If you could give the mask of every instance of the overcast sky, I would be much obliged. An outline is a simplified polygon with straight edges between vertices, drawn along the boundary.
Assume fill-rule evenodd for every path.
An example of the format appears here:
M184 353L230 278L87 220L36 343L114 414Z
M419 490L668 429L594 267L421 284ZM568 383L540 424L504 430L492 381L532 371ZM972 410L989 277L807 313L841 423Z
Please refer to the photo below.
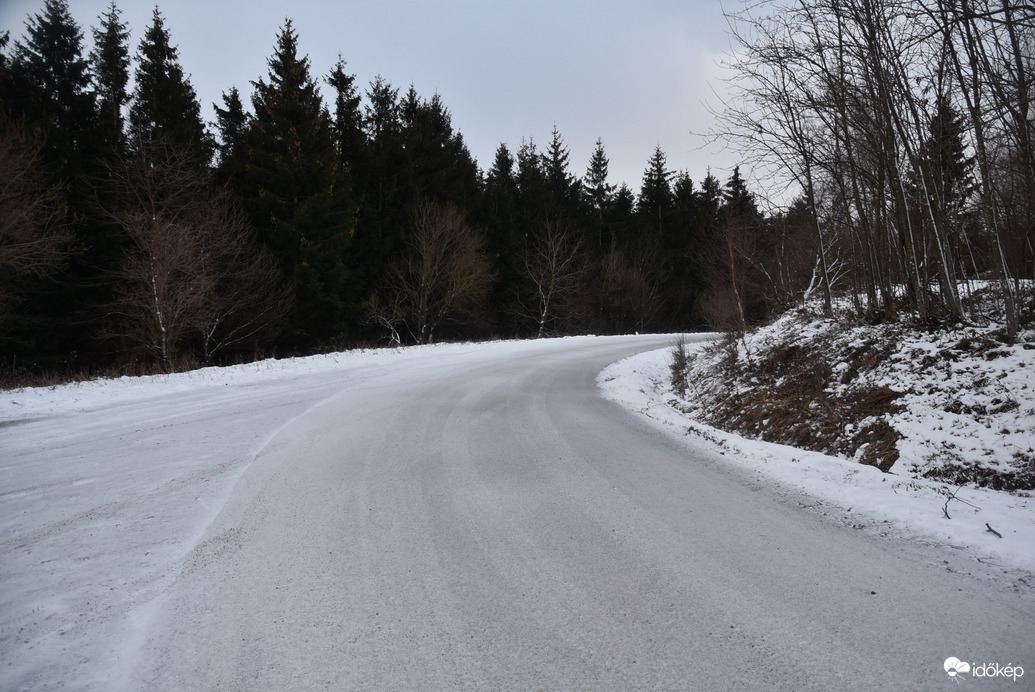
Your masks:
M267 74L266 62L286 17L293 18L302 52L310 57L314 77L328 74L340 52L363 92L378 73L403 93L412 84L424 99L438 92L482 170L490 167L498 145L504 141L515 153L523 138L532 138L542 152L549 144L555 124L571 152L570 171L583 177L596 140L601 137L610 160L611 183L625 182L638 192L647 161L660 144L671 170L686 170L697 184L709 167L723 181L736 161L692 133L708 131L711 121L706 104L717 105L722 86L719 60L730 48L720 0L509 0L292 0L166 0L158 3L183 66L201 100L207 120L214 120L212 106L228 88L236 85L248 105L252 89L249 82ZM11 30L12 42L22 37L27 16L42 11L43 0L0 0L0 30ZM116 0L131 33L131 51L134 55L156 4L151 0ZM70 10L83 29L88 46L109 0L69 0ZM330 87L323 88L329 106Z

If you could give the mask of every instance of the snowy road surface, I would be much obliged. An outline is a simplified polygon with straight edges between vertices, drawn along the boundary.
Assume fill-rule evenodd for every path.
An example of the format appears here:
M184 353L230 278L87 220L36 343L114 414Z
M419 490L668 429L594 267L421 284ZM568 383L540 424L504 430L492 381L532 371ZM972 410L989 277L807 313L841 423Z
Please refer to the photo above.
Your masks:
M696 455L598 393L594 378L605 365L633 353L670 344L670 337L638 336L452 346L341 356L148 380L68 388L65 394L2 393L0 435L0 689L191 690L438 689L945 689L952 683L941 667L946 658L1031 666L1022 679L970 679L971 689L1028 689L1035 678L1035 602L1030 591L969 566L949 548L877 537L802 508L800 498L772 490L725 466L713 452Z

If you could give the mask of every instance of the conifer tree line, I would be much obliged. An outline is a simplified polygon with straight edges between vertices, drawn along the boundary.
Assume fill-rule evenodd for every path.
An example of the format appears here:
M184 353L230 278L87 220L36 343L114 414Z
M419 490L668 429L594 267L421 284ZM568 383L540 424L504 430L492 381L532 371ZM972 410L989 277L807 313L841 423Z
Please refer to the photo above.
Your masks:
M729 64L736 74L732 96L719 114L718 138L739 144L747 160L766 166L804 193L789 213L810 216L811 229L799 225L798 260L771 266L770 271L788 269L787 278L803 272L813 290L823 292L828 313L835 289L850 291L859 312L875 320L909 317L924 325L995 319L1012 338L1022 324L1035 318L1030 284L1035 272L1035 6L1023 0L762 0L728 16L741 49ZM1001 310L996 316L971 314L967 298L979 278L999 295ZM776 286L797 286L774 276Z
M786 210L763 215L737 169L722 183L709 173L695 185L686 172L672 172L660 147L650 155L638 190L610 184L606 149L599 139L581 177L556 126L548 143L500 144L488 168L478 167L438 94L429 99L378 77L363 88L341 58L322 75L308 62L290 19L278 29L265 72L244 90L229 87L209 124L158 7L135 47L114 1L85 36L63 0L47 0L18 38L0 31L0 368L8 375L32 369L106 371L121 365L168 369L268 355L305 353L376 341L424 343L444 338L520 337L712 327L737 331L818 293L829 310L834 292L849 291L860 313L875 321L910 315L923 324L968 320L965 296L972 279L990 280L1001 296L1006 333L1032 317L1024 282L1035 274L1035 113L1035 10L1017 0L765 0L729 17L743 47L732 64L739 77L715 135L741 145L746 161L772 168L802 193Z
M209 124L158 7L136 45L115 1L86 33L71 15L66 0L46 0L19 36L0 32L0 369L8 376L37 371L110 372L119 368L171 370L202 363L224 363L266 355L304 354L362 343L428 343L435 340L688 329L706 325L740 329L799 299L817 285L814 211L829 212L808 195L784 212L764 215L737 168L726 181L670 170L660 146L649 156L638 190L610 183L607 152L599 139L585 168L573 162L561 132L555 127L548 142L501 143L485 169L474 160L442 99L395 86L380 76L361 86L342 57L324 73L309 63L291 20L271 32L273 51L250 85L227 86ZM828 250L822 284L829 288L851 274ZM889 247L874 240L874 253Z

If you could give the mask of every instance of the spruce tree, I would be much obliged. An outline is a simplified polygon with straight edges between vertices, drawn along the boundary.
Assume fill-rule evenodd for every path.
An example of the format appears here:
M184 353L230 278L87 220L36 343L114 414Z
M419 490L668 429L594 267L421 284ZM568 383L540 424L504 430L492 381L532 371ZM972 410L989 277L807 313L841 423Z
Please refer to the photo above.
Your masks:
M703 237L710 238L714 236L718 228L720 217L720 211L723 201L722 186L718 179L713 175L709 169L701 183L701 190L698 196L697 212L699 228Z
M400 125L403 130L411 129L418 125L419 113L421 109L421 100L416 90L415 86L412 82L406 93L398 103L398 109Z
M922 163L929 168L929 176L933 184L928 192L932 197L932 205L938 212L952 217L959 213L976 189L973 173L975 158L967 155L964 140L964 124L962 116L953 108L948 98L939 94L928 128L929 135L921 151Z
M680 215L685 218L687 223L691 223L693 217L696 210L697 202L697 194L694 188L694 184L687 171L681 171L675 174L672 186L672 192L675 208Z
M676 234L672 246L678 254L685 255L687 248L700 242L701 230L698 210L699 204L699 194L695 189L694 184L687 171L680 171L675 175L675 179L672 185L673 203L673 216L671 225Z
M664 225L673 207L673 195L670 181L673 173L667 169L667 157L658 145L645 170L637 206L638 215L642 218L645 228L649 228L657 238L664 234Z
M589 162L586 174L583 179L582 186L586 200L596 216L598 225L603 226L605 212L613 198L615 186L608 183L609 169L609 160L605 152L602 139L598 138Z
M751 225L755 224L762 219L753 195L748 191L746 183L740 174L739 166L735 166L730 178L726 181L723 198L722 214L726 220L735 219Z
M663 251L669 261L668 290L672 309L673 327L677 329L685 329L691 322L693 307L703 287L703 281L698 261L704 241L698 212L699 196L690 177L684 170L676 174L672 187L674 206L671 222L664 239Z
M253 115L247 133L247 175L242 175L239 186L255 226L273 253L296 296L292 328L293 346L306 349L345 332L356 302L350 290L347 256L354 229L355 205L340 175L339 160L333 137L330 117L311 73L309 59L298 52L298 37L289 19L278 35L274 55L268 59L268 80L253 81Z
M16 43L12 69L21 84L31 91L15 96L13 114L41 127L45 134L45 158L57 166L61 176L67 182L79 182L85 163L94 157L96 114L94 94L90 89L89 65L83 54L83 33L72 17L66 0L46 0L42 13L34 15L26 24L26 39Z
M401 176L403 162L398 90L378 74L369 84L364 94L361 116L362 135L361 154L356 164L355 185L361 199L354 243L354 253L359 273L359 283L364 296L376 293L380 287L392 258L403 249L403 231L409 226L411 210L405 208Z
M611 245L626 245L632 242L635 235L635 227L636 195L627 184L623 182L619 186L615 193L612 207L611 220Z
M580 191L580 184L577 178L569 172L570 152L555 124L552 131L550 144L543 156L542 166L546 177L547 193L548 217L554 220L571 219L577 216Z
M365 141L363 130L363 116L360 108L361 98L355 86L356 77L345 72L345 62L339 54L338 61L325 81L334 89L335 97L334 122L334 133L342 171L349 171L361 164L364 153Z
M205 165L210 161L213 144L201 117L201 107L194 89L179 62L178 49L172 45L160 11L155 7L153 19L138 47L137 58L136 85L129 114L131 147L150 148L161 142L160 147L170 146L189 150L200 165Z
M368 139L374 147L379 149L387 145L395 140L401 127L398 89L394 88L381 75L377 75L367 91L367 104L364 110L364 123Z
M493 216L499 216L511 211L507 203L512 204L517 191L517 185L514 172L515 160L506 144L501 143L496 151L493 163L485 177L485 192L490 201L490 208Z
M469 204L477 187L477 168L460 135L453 130L451 115L438 93L429 100L421 99L412 86L400 104L403 183L405 187L404 193L407 206L428 199L432 199L465 207Z
M248 117L244 110L239 91L236 87L232 87L229 92L223 92L222 97L224 107L213 104L217 119L216 124L219 134L219 140L216 146L218 157L216 169L218 177L224 181L231 179L243 169L243 158L245 151L244 137L248 123Z
M519 210L519 222L527 226L538 224L546 219L548 210L547 183L546 174L543 168L543 158L540 154L533 138L529 138L526 142L523 138L516 155L517 167L516 181L518 190Z
M75 249L62 273L51 274L47 282L39 283L24 308L34 321L23 342L29 345L26 357L67 359L67 352L91 353L93 349L90 307L104 299L104 290L98 290L103 273L110 267L108 247L103 247L92 219L94 206L94 188L100 167L102 138L98 136L95 94L91 91L89 65L83 52L83 34L64 0L46 0L42 12L29 18L24 38L15 44L8 77L0 98L13 126L24 126L29 140L42 144L39 153L41 195L60 189L61 200L53 209L60 217L53 220L67 229L73 239L69 246Z
M402 154L400 113L398 90L378 74L366 92L363 121L367 144L367 157L365 163L364 187L366 199L365 214L362 225L365 231L373 235L381 253L387 253L393 244L392 240L406 221L404 216L390 220L389 215L399 207L399 172Z
M129 80L129 32L127 26L120 21L121 13L113 0L102 17L100 28L93 29L95 47L90 54L93 81L98 100L99 129L106 145L116 151L121 151L125 141L125 132L123 110L129 99L127 88Z
M491 305L497 325L506 329L508 333L514 333L517 327L511 304L522 277L522 264L524 237L524 230L518 223L518 190L515 172L516 161L506 144L501 143L497 148L492 165L485 176L482 199L484 204L480 224L486 228L489 254L494 260L494 271L496 276L491 297Z
M926 196L926 204L920 204L919 217L930 238L935 239L937 261L931 262L929 268L943 267L937 274L941 287L940 295L952 313L961 318L956 286L960 247L967 242L963 237L964 225L960 222L965 206L977 188L972 174L975 159L967 156L963 139L964 127L962 118L943 94L938 94L928 128L928 136L921 148L917 171L910 176L910 187L914 205Z

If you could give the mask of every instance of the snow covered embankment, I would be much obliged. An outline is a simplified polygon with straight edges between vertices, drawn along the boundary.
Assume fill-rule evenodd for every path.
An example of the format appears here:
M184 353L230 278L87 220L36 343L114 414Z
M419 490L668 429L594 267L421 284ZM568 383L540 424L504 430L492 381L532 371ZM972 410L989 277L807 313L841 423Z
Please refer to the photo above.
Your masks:
M682 400L671 388L672 347L644 353L611 365L597 379L605 396L653 420L660 428L696 451L709 450L762 480L810 496L829 509L838 509L846 522L855 527L929 541L968 551L984 563L1035 573L1035 501L1027 491L1012 493L923 477L944 450L952 450L961 466L985 468L1017 459L1013 453L1021 446L1029 450L1035 438L1035 364L1020 351L991 358L963 358L925 368L914 367L917 352L932 353L940 348L936 340L924 343L904 339L882 369L867 373L874 383L893 384L902 395L896 401L895 413L885 417L898 432L899 458L888 474L850 457L813 452L735 435L703 423L704 412L694 407L694 388ZM964 372L995 389L1009 389L1014 398L999 413L990 413L984 398L1000 398L959 375ZM788 317L752 336L756 348L782 330L800 333L805 326ZM705 368L706 352L715 340L703 337L686 345L698 368ZM977 418L943 410L956 407L955 400L981 414ZM708 386L705 369L695 372L697 388ZM985 372L991 364L1006 376Z

